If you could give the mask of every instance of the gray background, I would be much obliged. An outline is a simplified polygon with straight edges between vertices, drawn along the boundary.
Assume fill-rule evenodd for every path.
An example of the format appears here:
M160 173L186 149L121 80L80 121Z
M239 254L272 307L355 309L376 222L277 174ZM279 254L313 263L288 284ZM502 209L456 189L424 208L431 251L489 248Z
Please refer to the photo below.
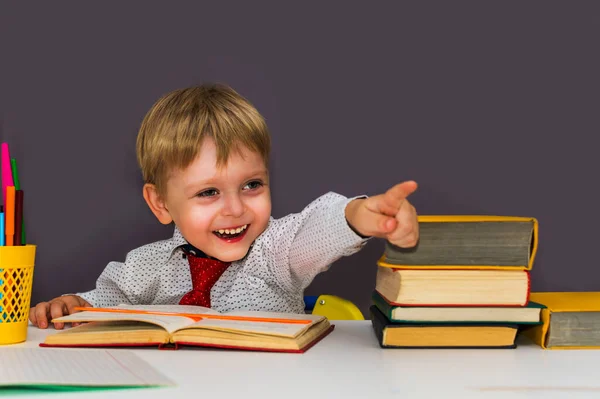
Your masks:
M143 201L134 147L137 130L144 113L160 95L177 88L208 81L226 82L250 99L267 120L273 135L272 180L275 217L299 211L313 199L330 190L346 195L377 194L398 182L414 178L421 186L411 198L420 214L459 213L534 216L540 220L540 250L532 275L532 290L600 290L597 252L598 197L597 193L600 72L600 2L552 1L351 3L307 2L288 4L217 5L199 2L12 2L0 2L1 140L9 142L21 166L29 241L39 245L32 302L46 300L63 293L89 290L109 260L123 260L129 249L170 236L173 228L158 224ZM330 293L349 298L366 313L383 241L373 241L360 253L336 262L332 270L317 277L306 294Z

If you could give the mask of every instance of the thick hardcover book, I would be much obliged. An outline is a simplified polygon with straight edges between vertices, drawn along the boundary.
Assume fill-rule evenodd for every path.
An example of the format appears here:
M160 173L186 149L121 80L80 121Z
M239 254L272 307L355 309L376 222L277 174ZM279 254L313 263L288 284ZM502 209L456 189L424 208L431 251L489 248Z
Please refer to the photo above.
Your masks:
M529 270L443 270L421 269L397 269L378 266L376 278L376 290L389 302L397 306L475 306L479 307L486 306L524 306L529 302L530 280Z
M52 320L67 323L86 323L48 336L40 346L45 347L122 347L155 346L161 349L177 349L184 346L197 346L244 350L280 352L303 353L331 332L334 328L325 317L314 315L248 311L220 313L210 309L194 306L163 306L159 305L131 306L120 306L102 309L88 308L86 310Z
M600 349L600 292L536 292L531 294L532 299L546 307L542 309L541 318L543 324L523 329L523 334L545 349Z
M396 268L465 269L512 269L531 270L538 249L538 219L530 217L490 216L470 215L420 215L419 220L420 239L417 246L413 248L401 248L386 242L384 253L377 263L381 266Z
M375 305L371 305L370 310L372 324L377 340L382 348L411 348L468 349L484 348L503 349L511 349L516 348L516 340L518 325L512 324L503 325L482 323L475 323L450 325L446 323L442 324L432 323L422 324L392 323Z

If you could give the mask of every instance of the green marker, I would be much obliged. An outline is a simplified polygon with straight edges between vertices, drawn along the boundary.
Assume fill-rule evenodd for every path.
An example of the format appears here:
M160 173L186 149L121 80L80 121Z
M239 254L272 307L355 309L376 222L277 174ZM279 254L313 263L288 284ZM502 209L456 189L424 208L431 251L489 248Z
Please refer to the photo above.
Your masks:
M14 185L15 186L15 190L20 190L20 183L19 179L17 166L16 159L12 158L11 161L11 166ZM26 245L26 238L25 227L24 218L23 216L22 224L22 228L21 241L22 245Z

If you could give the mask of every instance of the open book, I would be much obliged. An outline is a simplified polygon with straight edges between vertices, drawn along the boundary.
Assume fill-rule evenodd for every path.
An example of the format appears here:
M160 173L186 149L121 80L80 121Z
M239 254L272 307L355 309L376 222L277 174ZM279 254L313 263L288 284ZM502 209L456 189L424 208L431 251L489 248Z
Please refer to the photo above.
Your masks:
M81 312L54 319L53 322L76 323L86 323L48 336L40 346L45 347L75 347L152 346L177 349L181 346L198 346L248 350L303 353L333 330L334 326L330 324L327 318L315 315L249 311L221 313L211 309L197 306L165 305L121 305L108 308L86 308Z

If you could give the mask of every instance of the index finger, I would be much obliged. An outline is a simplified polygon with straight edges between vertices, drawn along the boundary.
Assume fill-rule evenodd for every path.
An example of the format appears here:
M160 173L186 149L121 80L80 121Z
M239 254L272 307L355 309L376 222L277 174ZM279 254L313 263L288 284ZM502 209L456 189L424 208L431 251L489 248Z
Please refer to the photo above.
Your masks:
M394 186L387 191L384 196L384 200L388 206L395 210L394 215L397 213L405 199L414 192L417 188L417 183L413 181L408 181L406 182L400 183Z

